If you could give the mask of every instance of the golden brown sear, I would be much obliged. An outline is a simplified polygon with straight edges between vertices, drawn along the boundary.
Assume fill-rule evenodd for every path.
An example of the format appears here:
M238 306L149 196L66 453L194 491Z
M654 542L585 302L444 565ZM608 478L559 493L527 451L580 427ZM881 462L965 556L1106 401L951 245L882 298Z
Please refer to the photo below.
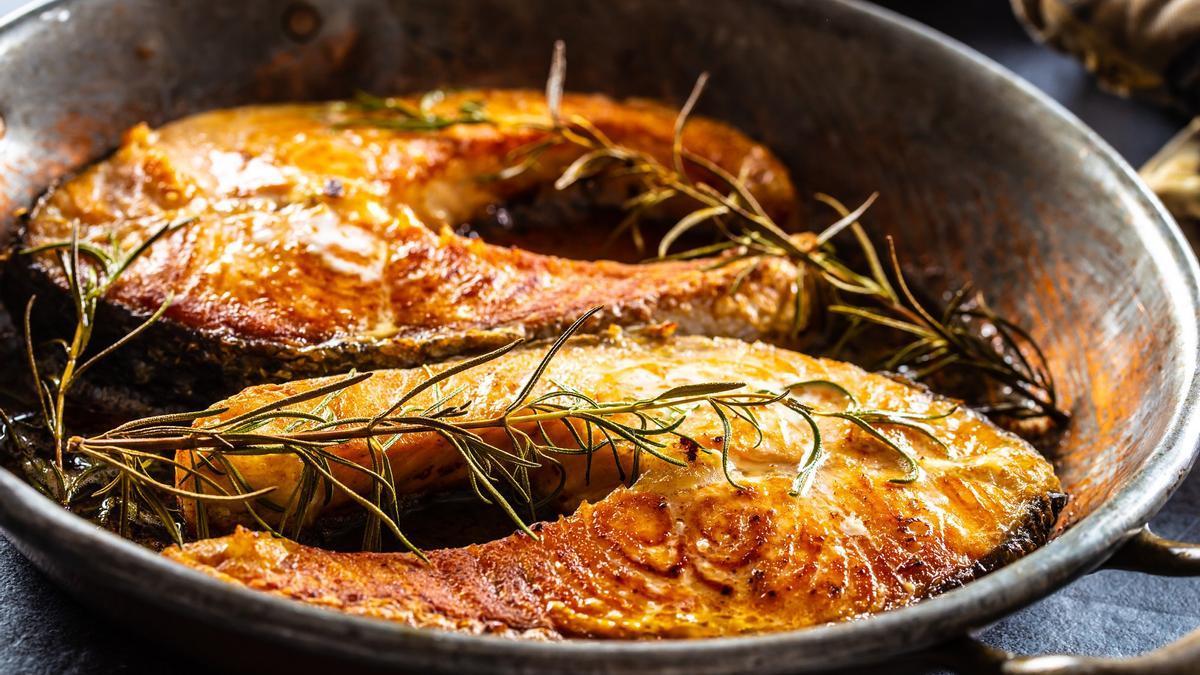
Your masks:
M478 240L459 226L523 195L546 189L585 150L571 143L550 143L549 116L541 92L473 91L377 106L341 103L250 107L195 115L157 130L135 127L114 154L48 193L30 216L24 246L78 237L89 245L129 250L168 223L182 223L140 258L107 296L106 310L133 321L173 302L139 349L120 352L128 385L163 384L192 399L262 381L219 404L228 410L195 425L212 425L331 381L300 376L386 367L422 367L382 370L321 403L337 419L367 418L388 409L399 394L450 366L436 360L526 337L548 337L592 306L605 308L586 328L611 330L571 340L540 379L534 398L553 389L605 401L642 400L683 384L739 381L750 391L782 391L797 381L837 383L794 390L795 398L819 409L901 410L918 423L877 422L876 431L919 460L923 472L911 483L898 453L851 419L818 416L822 453L815 479L796 494L795 475L815 455L815 431L804 418L780 404L756 410L755 423L734 417L730 431L710 406L691 407L664 451L682 466L643 455L619 437L603 452L562 456L566 479L555 499L561 518L537 525L538 539L519 533L479 545L430 552L428 564L409 553L333 553L243 529L296 515L302 526L353 508L350 492L365 496L373 487L365 473L333 461L328 468L345 490L313 489L300 458L286 454L227 454L224 464L202 462L205 451L181 450L174 460L208 474L209 485L274 490L256 502L253 515L239 502L180 503L189 527L203 521L222 536L168 549L164 555L221 579L327 608L424 627L551 639L700 637L788 630L900 607L982 574L1046 541L1060 504L1053 469L1026 442L922 389L841 363L736 339L676 336L668 329L623 333L613 325L671 321L680 333L782 339L794 329L797 269L788 261L663 261L641 265L559 257ZM794 193L785 169L767 150L725 125L695 118L682 138L685 149L740 179L779 223L794 215ZM503 413L545 351L529 346L452 377L408 402L409 406L467 405L473 419ZM671 162L676 112L653 103L567 95L561 114L581 117L619 144ZM471 479L460 450L435 433L409 433L388 441L384 457L398 493L417 494L466 487ZM10 299L66 285L52 254L17 256L5 290ZM559 448L576 448L584 428L572 422L519 430ZM371 466L372 456L364 440L323 448L349 464ZM533 493L548 494L558 485L559 472L543 466L530 475ZM284 432L301 417L279 417L254 428L263 437ZM478 430L489 444L510 448L510 435L497 428ZM212 490L180 470L178 488ZM536 147L536 163L519 164Z
M656 638L718 636L794 629L900 607L968 580L1045 542L1061 504L1053 468L1027 443L928 391L842 363L737 340L614 333L573 339L551 364L535 396L552 388L576 391L600 401L647 398L674 386L715 381L744 381L749 389L777 391L799 381L831 381L851 392L859 409L902 411L921 417L939 443L903 425L879 425L880 432L918 457L924 475L908 484L890 482L906 472L899 455L844 418L818 418L825 459L805 493L792 495L794 475L812 451L813 432L800 416L780 405L755 409L762 441L751 423L735 418L729 438L715 413L703 406L691 410L679 431L685 436L663 451L687 464L681 467L643 456L640 477L630 486L622 485L617 463L628 469L634 451L626 442L593 457L589 483L579 464L570 464L561 504L566 516L537 526L540 542L521 533L466 548L431 551L429 565L406 553L338 553L308 547L239 528L233 534L166 550L166 556L229 582L337 610L425 627L529 637ZM401 437L387 452L399 492L449 487L467 480L459 454L430 432ZM504 409L542 353L537 349L522 349L445 383L481 417ZM428 371L383 371L348 389L331 403L337 416L373 416ZM230 457L250 488L274 486L281 501L295 489L300 461L280 455ZM223 419L254 409L264 402L319 386L327 379L252 388L223 402ZM832 386L796 388L796 399L820 410L844 410L850 402ZM369 461L364 443L353 440L330 450L356 464ZM248 520L237 508L211 512L213 526L227 530ZM310 504L309 517L345 506L345 496ZM553 443L571 448L570 433L551 430ZM721 450L728 451L734 486L721 470ZM359 491L368 486L344 470L338 476ZM184 450L175 459L193 463L197 458ZM503 433L488 440L503 445Z
M250 384L370 367L409 366L526 337L550 336L589 307L607 308L590 326L676 320L682 331L748 337L785 335L790 326L795 269L784 262L734 264L715 271L709 261L637 264L569 259L501 246L457 233L454 228L515 197L549 187L583 149L570 143L548 144L524 170L502 177L505 169L522 165L523 152L548 139L550 117L539 91L459 91L426 105L426 114L455 120L465 104L482 110L489 122L420 130L396 129L394 110L366 110L349 103L245 107L199 114L153 130L141 125L131 130L114 154L51 191L31 214L23 244L31 246L68 239L76 226L81 240L107 247L114 240L129 249L166 223L189 223L159 242L125 274L106 300L136 316L146 316L172 297L161 331L186 347L161 356L179 361L174 384L224 395ZM785 223L794 208L794 193L785 168L763 147L722 123L696 118L687 125L683 147L742 178L768 211ZM616 102L601 96L567 95L561 114L585 118L616 142L670 163L676 112L645 101ZM16 260L23 268L13 284L64 287L55 258L50 254ZM418 100L400 100L394 105L417 109Z

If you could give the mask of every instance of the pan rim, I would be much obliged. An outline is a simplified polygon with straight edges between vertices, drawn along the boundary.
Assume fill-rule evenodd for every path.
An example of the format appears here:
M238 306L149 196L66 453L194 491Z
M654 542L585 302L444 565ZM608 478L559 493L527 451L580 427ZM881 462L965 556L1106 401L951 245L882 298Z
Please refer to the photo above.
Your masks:
M825 0L833 11L879 23L878 29L902 33L939 49L1043 113L1048 130L1074 135L1091 153L1099 168L1113 173L1137 217L1130 222L1167 289L1180 335L1175 343L1187 381L1180 384L1181 399L1172 413L1168 431L1145 461L1143 468L1119 491L1047 546L962 587L911 606L860 620L765 635L658 641L584 640L536 642L423 629L337 613L228 584L172 562L58 508L9 471L0 471L0 522L6 531L49 532L70 540L70 546L104 553L116 562L157 578L156 586L131 590L150 602L164 604L162 588L188 588L193 609L199 604L214 619L238 604L258 615L289 619L276 629L253 627L261 637L286 637L338 655L378 662L417 657L435 661L448 655L509 656L546 664L571 659L577 664L610 665L629 658L643 667L714 667L714 657L756 659L776 652L787 655L789 665L821 664L826 667L856 663L899 651L918 648L991 621L1041 597L1098 564L1158 511L1186 476L1197 455L1200 428L1200 404L1200 365L1197 361L1200 308L1200 266L1176 223L1128 164L1105 141L1054 100L983 55L922 24L859 0ZM36 0L0 18L0 32L9 32L49 10L73 5L77 0ZM362 649L368 642L430 647L426 654L382 654ZM362 646L342 639L332 625L366 640ZM792 8L806 0L759 0Z

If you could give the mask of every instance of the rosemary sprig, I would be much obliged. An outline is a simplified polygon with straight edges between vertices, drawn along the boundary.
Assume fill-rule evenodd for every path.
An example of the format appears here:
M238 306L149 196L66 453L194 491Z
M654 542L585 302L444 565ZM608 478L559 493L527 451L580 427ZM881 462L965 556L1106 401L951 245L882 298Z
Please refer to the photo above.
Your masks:
M62 477L63 453L76 453L90 462L83 478L59 485L67 503L85 485L101 485L92 495L113 497L124 534L140 512L161 523L176 541L183 541L172 501L191 500L196 508L196 535L208 536L206 505L239 503L262 528L295 538L304 526L311 506L341 492L368 514L363 547L378 548L385 527L407 548L422 555L399 528L400 501L386 452L403 434L432 433L447 441L463 458L470 483L480 499L501 508L524 533L536 538L520 511L532 512L563 489L567 473L561 457L585 455L588 477L595 452L611 451L622 481L635 482L644 458L685 467L674 451L684 439L710 453L683 434L684 423L699 410L709 410L723 428L720 463L728 483L740 485L731 457L734 424L748 424L764 440L754 410L778 404L802 417L812 431L812 445L797 470L792 492L800 496L810 487L825 455L819 419L836 419L854 426L899 457L905 472L891 482L904 483L920 479L921 465L909 446L885 430L900 429L941 444L928 422L949 414L864 409L836 382L802 382L778 392L748 391L742 383L702 383L674 388L644 399L601 401L556 383L545 394L533 395L551 360L588 314L557 340L501 414L473 417L470 402L454 404L457 393L439 391L447 378L493 360L516 347L517 343L426 378L383 413L364 418L339 418L330 413L332 400L371 374L353 374L300 396L281 399L228 420L217 421L218 409L135 420L95 437L66 439L65 402L70 388L93 364L136 336L160 317L170 300L127 337L87 359L97 302L147 247L185 221L165 226L132 252L79 241L75 230L69 240L26 251L56 251L76 306L77 327L70 342L61 340L66 364L59 376L42 375L29 328L33 299L26 313L27 355L43 417L54 438L56 469ZM639 238L638 219L668 201L687 200L695 207L658 242L659 258L714 258L713 267L778 256L796 262L799 275L815 274L833 301L822 306L797 293L797 333L822 311L844 317L847 326L839 346L862 337L872 328L911 337L887 358L887 366L924 378L951 367L967 368L1007 387L1013 396L993 409L1009 414L1042 415L1064 421L1044 356L1027 333L992 312L977 295L962 289L943 310L932 312L910 291L889 238L885 264L858 221L875 197L852 211L830 198L819 195L841 218L814 239L793 237L772 220L740 178L683 147L683 130L703 88L703 76L676 120L671 167L614 142L584 118L561 114L565 55L558 44L547 91L551 136L539 140L505 178L530 166L548 146L566 143L578 145L583 153L555 182L561 190L579 181L612 177L633 182L637 189L623 227ZM409 131L434 131L458 124L492 123L479 102L466 102L453 117L433 112L444 95L433 91L414 108L404 101L360 95L354 104L362 114L337 126L373 126ZM275 499L277 488L250 486L232 459L250 455L287 455L303 463L302 477L290 494ZM804 403L792 394L812 386L840 389L848 404L842 409L822 409ZM829 241L842 232L854 234L867 268L861 272L837 258ZM714 245L676 253L671 250L685 235L706 224L724 237ZM354 463L334 452L337 444L364 439L370 463ZM556 471L559 485L548 495L534 494L532 473ZM344 469L366 475L371 488L363 495L338 477ZM562 425L572 440L565 447L552 441L554 425ZM479 431L503 429L507 443L489 443ZM435 401L423 407L412 402L426 390ZM628 467L623 466L618 446L630 449ZM994 334L985 338L979 326L990 326Z
M576 144L583 154L563 171L555 185L562 190L584 180L615 179L634 183L633 196L624 204L630 213L616 232L631 231L636 245L643 240L637 222L654 208L669 201L690 203L693 209L674 224L658 242L658 259L715 259L712 267L779 257L795 263L797 270L793 335L803 332L818 315L831 313L845 318L844 331L831 350L838 355L855 340L897 345L880 366L923 380L950 368L993 382L1000 391L987 391L979 402L991 412L1021 418L1044 416L1063 425L1070 417L1060 406L1056 386L1043 352L1028 332L989 309L981 295L964 285L938 310L919 300L909 287L891 237L887 238L886 263L859 221L878 196L873 194L853 211L825 194L816 198L835 210L840 218L812 240L789 235L758 202L743 180L711 161L684 148L683 131L708 79L702 73L676 120L671 167L646 153L618 144L580 115L564 119L553 103L561 99L566 56L556 47L548 98L556 141ZM852 234L867 268L860 271L837 256L830 241L847 229ZM672 253L677 241L704 225L721 236L715 244ZM823 283L819 295L830 299L821 306L808 297L806 278L811 272ZM705 182L691 180L689 169L706 175ZM740 286L744 273L733 286Z
M470 403L453 404L462 387L445 394L440 387L449 378L494 361L518 346L518 342L428 376L378 416L340 419L331 413L333 400L372 375L352 373L329 384L221 420L222 408L149 417L124 423L96 437L54 441L57 450L85 459L86 467L69 478L57 460L53 465L59 477L58 498L68 505L81 494L105 501L102 517L115 520L118 531L128 537L136 520L153 522L180 543L185 535L176 514L180 500L194 504L196 536L209 536L207 506L238 503L260 527L293 538L300 534L310 507L340 492L365 511L364 548L379 548L384 527L407 549L423 555L399 528L400 500L386 451L405 433L436 433L459 452L468 468L468 479L480 499L501 508L521 530L536 538L519 512L527 507L530 514L557 495L567 480L561 457L585 455L589 474L594 453L611 450L620 479L631 485L639 476L644 456L682 467L687 463L673 452L684 437L681 427L697 409L711 410L723 427L720 464L729 483L739 486L730 457L734 423L750 424L761 443L763 436L753 409L780 403L803 417L813 430L812 446L796 478L795 494L802 494L811 483L823 455L817 417L839 418L857 425L901 458L907 471L894 482L909 482L920 474L915 457L883 431L888 425L915 428L916 419L902 412L816 409L790 395L807 382L780 392L747 391L741 382L699 383L676 387L644 399L601 401L555 383L546 394L534 394L555 355L598 308L582 316L551 345L519 391L500 414L472 418ZM66 429L64 409L57 396L90 367L144 330L162 314L163 307L130 334L85 360L99 300L130 265L162 236L187 222L182 221L161 227L146 241L125 253L114 241L108 250L81 242L74 233L71 240L30 249L26 253L59 251L77 309L76 346L73 375L48 378L37 371L36 345L27 326L27 351L40 385L47 428L59 433ZM290 494L274 502L275 486L252 487L239 472L234 458L249 455L288 455L302 462L302 476ZM362 466L339 455L334 446L356 439L366 439L370 463ZM557 472L558 484L548 495L535 495L530 477L533 471ZM337 477L335 467L364 474L371 484L364 495ZM486 442L480 430L504 429L508 445ZM573 441L566 446L554 444L551 427L561 424ZM422 407L412 402L425 391L434 401ZM631 449L624 467L619 445Z
M173 301L170 295L146 320L123 337L87 358L95 325L95 314L99 302L130 266L161 238L191 222L191 217L165 223L144 240L128 250L124 250L114 233L107 247L79 240L77 223L72 226L70 239L23 249L20 253L25 256L52 251L57 254L76 316L75 326L70 340L55 340L50 343L62 347L64 361L61 370L53 376L40 372L37 346L32 331L32 316L37 297L31 296L26 306L23 323L26 348L26 358L36 389L36 395L44 421L54 440L55 467L61 472L66 439L66 407L70 391L85 373L97 363L138 336L158 320Z
M899 426L938 440L922 420L934 419L900 411L862 410L847 392L848 408L823 410L796 399L794 392L813 386L839 386L832 383L803 382L777 392L751 391L741 382L704 382L674 387L641 399L602 401L554 382L545 393L535 394L553 358L596 309L576 320L547 350L522 387L499 414L471 416L471 403L449 404L456 394L444 395L438 389L451 375L460 375L502 357L518 343L429 376L398 397L396 403L375 416L336 418L329 413L331 399L371 377L371 373L353 374L301 394L285 397L222 421L219 409L136 420L90 438L72 438L68 449L119 469L142 493L156 491L197 503L197 520L203 504L241 502L259 526L279 534L297 537L320 490L341 492L368 513L363 547L378 548L383 527L412 552L423 555L400 529L397 489L386 451L403 434L437 434L459 453L468 469L468 479L478 498L503 510L520 531L536 539L521 511L532 512L558 495L567 478L561 457L586 456L589 467L596 452L611 451L623 481L636 482L644 456L680 467L689 463L675 453L683 442L706 453L713 452L683 434L683 425L698 410L710 410L724 429L720 461L727 480L738 487L730 457L736 423L749 425L760 444L764 437L754 410L779 404L801 416L812 429L812 444L798 472L793 493L800 495L810 486L824 454L817 418L837 418L855 425L900 457L906 471L892 482L903 483L918 479L921 470L915 455L885 431ZM292 456L304 464L304 475L284 501L271 501L277 487L252 488L236 471L235 457L252 455ZM337 452L337 446L358 439L366 439L370 464L351 463ZM356 472L369 479L370 488L362 495L334 475L334 465ZM546 495L533 494L531 476L537 470L557 473L557 487ZM179 475L173 486L157 481L155 468L163 463ZM481 430L504 430L507 445L486 441ZM560 424L571 442L565 446L554 441L553 427ZM275 526L261 513L264 508L281 514ZM424 391L434 400L423 406L412 403ZM628 448L628 466L623 466L618 446ZM306 410L298 406L318 400L316 407ZM197 521L197 534L208 528Z
M456 115L449 117L435 112L435 107L445 99L445 91L434 90L423 95L416 108L401 99L379 97L360 91L349 105L365 115L350 118L335 124L335 128L371 127L403 131L437 131L453 126L492 123L485 111L483 102L474 100L463 102L459 107ZM387 115L372 114L383 112Z
M173 300L170 295L146 320L125 335L97 351L92 349L98 305L123 274L160 239L193 221L190 217L165 222L145 239L127 249L113 232L106 244L79 240L78 225L73 225L69 239L22 249L20 255L55 254L75 313L75 324L69 339L37 340L34 335L32 318L37 296L30 296L23 318L26 364L29 368L41 423L53 451L49 460L32 448L31 437L41 433L33 429L29 439L15 427L6 413L2 419L18 449L27 477L41 492L70 508L81 496L100 501L99 514L100 521L116 520L116 530L127 537L137 521L164 528L177 541L182 537L162 496L173 488L155 481L131 481L129 467L107 462L80 462L69 472L64 466L68 429L68 404L72 391L91 368L137 337L162 317ZM44 371L42 363L54 363L53 371Z

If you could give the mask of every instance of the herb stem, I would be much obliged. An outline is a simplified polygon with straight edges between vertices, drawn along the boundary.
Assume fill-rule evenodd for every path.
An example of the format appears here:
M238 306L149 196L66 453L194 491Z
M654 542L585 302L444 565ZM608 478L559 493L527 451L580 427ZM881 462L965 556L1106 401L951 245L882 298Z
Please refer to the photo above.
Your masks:
M375 437L390 436L435 431L429 424L418 422L402 422L395 418L384 418L371 423L354 425L344 429L327 429L276 435L248 433L214 433L202 426L193 432L168 436L143 438L72 437L68 444L71 449L94 449L99 447L144 452L163 452L187 450L216 449L227 451L260 446L267 442L307 445L321 445ZM568 408L517 414L505 414L472 420L456 421L453 426L461 431L533 425L582 416L610 416L666 409L696 403L727 398L736 402L777 400L778 396L770 394L744 393L728 397L700 395L680 398L659 399L581 408Z

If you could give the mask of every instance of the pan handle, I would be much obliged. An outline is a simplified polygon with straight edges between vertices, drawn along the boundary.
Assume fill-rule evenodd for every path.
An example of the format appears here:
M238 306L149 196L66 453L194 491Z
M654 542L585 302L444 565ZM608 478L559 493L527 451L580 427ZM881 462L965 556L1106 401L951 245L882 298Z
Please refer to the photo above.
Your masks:
M1200 672L1200 628L1170 644L1134 657L1110 658L1055 654L1023 656L985 645L969 637L950 643L942 652L942 665L961 673L992 673L1004 675L1182 675ZM1106 563L1104 567L1165 576L1200 576L1200 544L1172 540L1154 534L1147 526L1140 530Z
M1140 572L1162 576L1184 577L1191 576L1200 576L1200 544L1179 541L1165 538L1153 533L1148 527L1144 527L1119 550L1103 565L1108 568Z

